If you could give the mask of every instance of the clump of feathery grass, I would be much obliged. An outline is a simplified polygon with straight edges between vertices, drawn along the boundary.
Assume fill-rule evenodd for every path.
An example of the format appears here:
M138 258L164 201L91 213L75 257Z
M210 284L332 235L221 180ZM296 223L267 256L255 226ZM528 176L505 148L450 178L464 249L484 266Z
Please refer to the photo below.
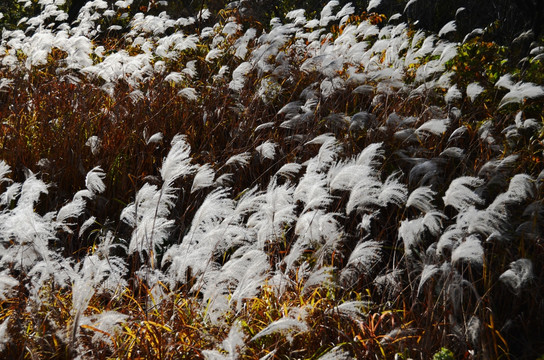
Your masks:
M370 13L354 14L354 8L332 0L315 19L308 19L300 9L264 25L242 8L231 7L213 15L208 9L178 20L154 11L136 13L124 2L91 1L73 24L40 26L65 13L55 2L47 2L42 13L21 22L27 33L6 31L0 44L3 60L0 70L0 248L0 354L7 358L229 358L430 358L445 347L460 358L533 358L544 352L539 334L542 329L542 172L542 87L534 83L535 74L491 63L483 71L481 65L503 53L480 38L458 45Z

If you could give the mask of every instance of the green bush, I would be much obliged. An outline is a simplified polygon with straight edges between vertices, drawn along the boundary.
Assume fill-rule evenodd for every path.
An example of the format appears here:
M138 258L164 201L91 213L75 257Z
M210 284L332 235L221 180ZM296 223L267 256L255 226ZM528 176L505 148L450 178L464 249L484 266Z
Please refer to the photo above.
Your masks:
M433 360L455 360L454 354L448 349L444 347L442 347L438 352L433 355Z

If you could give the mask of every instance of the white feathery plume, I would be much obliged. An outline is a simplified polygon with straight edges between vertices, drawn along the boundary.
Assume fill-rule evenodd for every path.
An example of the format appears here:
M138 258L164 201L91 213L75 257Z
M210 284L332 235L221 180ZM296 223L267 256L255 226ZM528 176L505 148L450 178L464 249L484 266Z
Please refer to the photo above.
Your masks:
M436 47L435 43L438 39L435 35L431 35L424 38L423 42L420 47L416 52L415 54L416 58L419 57L423 57L430 54ZM423 37L426 35L422 32L421 37ZM416 1L418 0L413 0ZM415 38L414 41L416 40Z
M496 82L495 87L504 88L508 89L510 91L501 99L499 107L502 107L509 104L514 103L519 103L527 99L531 99L538 98L544 96L544 87L532 83L520 82L514 83L511 74L504 75Z
M509 186L507 192L498 196L488 208L494 210L499 210L503 204L520 204L530 199L535 197L536 193L536 189L535 182L533 178L526 174L516 174L510 181Z
M456 159L460 159L464 156L465 152L464 150L458 147L448 147L438 155L441 157L447 157Z
M106 187L103 181L105 174L101 167L95 167L86 174L85 184L88 190L93 194L97 194L101 193L105 191Z
M441 37L457 30L456 20L452 20L444 25L439 31L438 36Z
M382 246L378 241L371 240L369 241L360 241L350 255L346 266L353 266L363 271L369 271L376 262L380 259Z
M240 38L237 39L234 45L234 47L236 50L234 56L241 59L245 59L247 55L248 51L248 46L249 42L255 38L257 31L253 28L249 28L251 29L246 30L245 35Z
M215 49L211 49L207 54L205 58L205 61L212 63L223 55L224 51L223 50L218 48L213 48Z
M378 197L378 202L384 207L390 204L393 204L400 207L406 203L407 199L407 194L408 190L406 185L398 181L398 177L399 173L392 173L386 180L382 186L381 192Z
M128 250L129 254L138 252L142 258L145 252L150 258L152 267L154 266L155 256L164 241L169 235L175 221L167 219L174 200L174 191L173 184L179 177L191 174L196 166L190 165L190 147L184 135L176 135L171 142L171 148L163 163L160 173L164 182L160 190L153 186L146 183L137 193L135 202L124 209L121 214L121 219L134 228Z
M146 183L140 189L136 195L136 198L134 202L126 206L122 211L120 215L120 220L132 227L136 227L138 222L146 211L150 208L152 208L152 205L150 205L155 197L158 197L158 191L156 186Z
M214 182L214 186L225 187L232 183L233 181L233 174L231 173L225 173L216 178L216 179Z
M95 343L103 342L110 346L114 346L112 339L116 338L116 335L121 335L122 328L120 324L125 323L129 316L112 310L110 311L104 311L90 317L84 321L85 325L90 325L95 330L91 340Z
M87 146L90 148L91 152L93 155L97 155L99 153L101 146L102 142L98 136L94 135L88 138L85 144L85 146Z
M230 298L229 303L236 303L236 311L241 311L243 304L243 300L253 298L257 295L259 290L269 275L270 266L267 254L259 250L251 250L244 253L242 257L238 259L233 259L226 263L221 270L221 277L233 279L237 282Z
M235 165L244 166L249 164L249 160L251 159L251 154L247 152L237 154L230 157L225 164L226 165Z
M368 313L368 310L371 304L369 301L353 300L355 301L346 301L339 305L333 308L333 311L338 313L344 316L346 316L352 319L359 319L363 316Z
M462 242L459 245L452 253L451 260L453 264L461 262L468 262L470 265L481 266L483 265L484 257L484 250L478 237L474 235L470 235Z
M249 247L251 242L255 237L254 233L248 230L245 226L241 226L235 223L238 219L235 219L235 216L231 215L226 217L223 221L214 228L206 232L206 241L210 244L205 244L211 251L210 253L216 258L222 256L230 251L244 246Z
M215 172L213 168L208 164L203 164L205 165L199 167L193 180L193 183L191 189L191 193L196 191L213 185L213 181L215 176Z
M362 274L367 275L381 258L382 246L378 241L370 240L359 242L351 254L346 265L342 270L340 274L340 281L344 284L349 284L359 277Z
M175 135L171 142L171 148L167 156L163 161L160 173L165 185L168 187L172 186L173 182L180 177L191 174L194 170L195 167L190 164L191 159L190 154L191 148L186 140L186 136L182 135Z
M294 25L298 26L305 25L307 21L306 18L304 9L295 9L297 10L292 10L287 13L286 16L287 19L293 20Z
M432 54L435 55L440 55L439 64L442 66L447 62L452 59L457 55L458 49L458 44L454 43L439 42L434 50ZM445 76L450 76L447 72Z
M300 239L307 239L315 243L319 243L322 233L320 226L320 221L323 216L325 216L325 212L322 210L313 210L303 213L298 219L295 228L295 233L298 237L298 238L289 254L293 254L297 246L297 242L300 242Z
M43 260L53 261L54 254L49 250L48 245L49 241L55 239L56 232L52 221L37 214L32 207L27 204L18 205L15 209L4 214L0 213L0 243L13 243L0 254L0 267L10 264L17 269L22 269L27 272L37 263Z
M506 235L506 232L509 226L507 214L500 206L498 210L490 207L483 210L477 210L473 208L467 208L464 212L457 215L458 216L457 223L461 225L468 233L478 233L488 237L497 232ZM501 194L500 197L505 194Z
M311 140L305 143L305 145L310 145L315 144L322 145L329 142L333 141L337 140L336 139L333 134L329 133L325 133L317 136Z
M445 287L444 295L451 305L455 316L460 316L462 311L462 307L466 294L465 290L467 289L472 291L476 298L480 298L472 282L465 279L450 262L444 262L441 266L442 279L444 279L444 289Z
M365 84L364 84L355 88L352 92L354 94L358 94L370 96L374 93L375 89L375 87L371 85Z
M433 203L436 192L432 190L432 188L428 186L423 186L418 188L411 192L408 198L406 203L406 207L413 207L421 211L426 213L435 210Z
M87 229L89 229L96 221L96 217L94 216L92 216L86 220L81 226L79 230L78 236L81 237Z
M449 205L453 207L458 211L461 212L472 206L481 205L484 203L483 199L471 189L483 185L484 181L478 178L469 176L464 176L454 179L451 183L443 198L444 205Z
M355 11L355 7L351 5L353 4L349 2L348 1L336 15L337 20L338 19L341 19L354 13Z
M168 263L172 263L168 269L168 278L172 287L177 283L184 283L188 281L188 276L195 278L201 287L202 277L211 276L217 272L220 266L212 260L215 243L193 243L191 244L182 242L182 244L170 246L163 257L162 262L163 267Z
M367 234L371 232L371 228L373 219L374 219L376 214L372 213L370 214L363 214L361 222L358 224L357 229L366 232Z
M303 213L298 219L295 228L295 232L297 238L290 251L284 260L288 270L293 268L293 266L301 257L306 249L313 248L315 249L313 256L317 259L318 263L322 263L326 255L331 254L336 248L338 243L342 238L342 234L339 223L334 217L338 214L330 213L326 213L322 210L314 210Z
M229 88L237 92L241 91L244 87L246 79L247 74L253 69L253 65L249 62L243 62L233 71L232 78L231 82L229 84Z
M348 162L338 162L329 169L328 174L329 182L331 190L351 191L362 178L378 176L377 171L372 167L365 165L357 165L353 160Z
M464 230L459 228L456 226L451 226L441 235L438 242L436 247L436 251L437 255L441 255L444 256L452 253L453 249L457 247L461 240L466 234Z
M351 360L352 356L346 351L342 349L340 345L338 345L323 355L318 358L320 360Z
M84 212L86 203L82 198L75 198L67 204L62 207L57 213L56 220L60 225L64 225L63 228L68 231L71 232L67 226L68 224L65 223L67 219L72 218L76 218L80 216Z
M145 214L141 219L132 234L129 246L128 253L131 254L138 252L143 260L143 254L146 253L151 259L153 265L155 257L161 247L163 242L167 239L174 224L174 220L168 220L163 217L155 216L155 212Z
M368 210L372 210L373 208L383 206L379 198L382 190L382 183L375 177L369 174L362 178L356 183L351 191L346 208L346 213L348 214L355 210L359 211Z
M179 90L177 94L185 99L185 100L190 101L197 101L198 99L198 93L196 89L190 87L186 87L180 90Z
M411 128L406 128L408 129L403 129L399 130L394 133L394 138L398 140L403 143L410 144L419 142L419 140L415 133L415 130Z
M94 287L89 283L89 279L85 276L81 277L77 276L72 285L72 319L69 343L72 347L76 342L76 337L78 333L84 312L87 308L90 301L95 292Z
M433 264L425 264L420 276L420 281L418 287L417 294L419 295L421 292L421 290L427 281L432 278L436 274L440 272L441 270L437 265Z
M273 273L272 277L270 277L267 281L268 286L273 290L275 295L279 298L283 297L287 290L288 291L296 288L297 284L290 276L280 269L276 269Z
M453 131L448 139L448 143L455 142L466 137L466 136L468 132L468 129L464 124Z
M370 0L369 2L366 10L369 12L371 12L373 11L381 5L382 1L383 0Z
M10 179L5 176L9 174L10 172L11 174L11 169L9 165L3 160L0 160L0 184L4 183L5 182L11 182L11 179Z
M426 136L427 134L440 135L447 131L450 120L446 118L447 119L433 119L428 121L423 124L417 129L416 129L415 133L420 136Z
M209 229L213 228L230 215L234 209L234 203L232 199L228 198L228 189L218 188L210 193L206 198L195 214L189 231L184 238L184 242L191 243L198 243Z
M334 268L329 266L323 266L312 272L304 282L304 286L302 290L302 294L307 294L312 288L326 286L333 286L333 277L334 277L333 273Z
M251 213L257 211L262 204L264 200L262 196L262 192L258 191L258 186L254 186L253 188L244 190L238 197L239 199L236 205L235 210L231 218L233 219L242 218Z
M374 168L378 168L381 164L381 160L383 160L384 154L385 152L383 148L383 143L373 143L367 146L363 150L356 158L355 162L357 165L368 166Z
M96 249L95 254L87 255L83 261L78 264L75 268L82 279L86 281L87 285L93 287L95 293L115 295L119 294L127 284L125 277L127 270L125 261L120 257L111 255L112 250L116 247L125 247L119 244L114 244L115 237L112 232L109 232L99 240L102 240Z
M527 201L535 196L536 192L534 181L531 177L525 174L517 174L511 180L508 191L497 196L487 209L476 211L470 216L463 215L462 219L468 226L468 233L478 232L486 236L490 236L495 233L503 234L509 228L508 215L508 205L519 205Z
M498 279L505 284L517 295L532 281L534 275L533 272L533 262L529 259L524 258L514 261L509 265L510 269L506 270Z
M239 31L243 28L242 27L241 25L234 21L229 21L223 26L222 33L225 35L227 35L227 38L234 35Z
M43 290L44 285L49 284L54 284L62 288L70 287L76 274L73 268L73 260L63 257L58 254L51 252L48 257L43 257L36 260L32 267L28 267L29 270L27 274L31 282L28 287L31 298L39 303L42 301L40 292Z
M303 104L304 105L302 101L298 100L297 101L291 102L290 102L285 105L278 111L278 115L284 115L286 119L290 119L297 115L301 112L301 108Z
M304 28L311 29L317 28L318 27L320 22L316 19L313 19L309 21L304 25ZM321 34L322 30L320 29L318 29L314 31L310 34L314 34L316 38L317 37Z
M479 95L484 91L484 88L478 83L473 83L469 84L466 89L466 93L469 98L473 103Z
M513 154L499 160L490 160L485 163L481 168L477 176L486 176L491 177L499 173L504 172L511 169L518 164L519 155Z
M1 272L0 273L0 300L4 301L8 299L12 296L13 292L13 288L17 286L20 282L18 281L8 274L10 270L5 270Z
M332 15L332 9L339 5L339 2L335 0L330 0L324 7L321 12L319 25L322 27L327 26L330 21L335 20L336 20L336 16Z
M226 241L235 239L235 235L241 229L228 224L223 224L223 220L232 215L234 208L234 202L228 198L228 189L219 188L211 192L206 198L195 214L189 232L185 235L181 244L170 247L163 256L162 265L164 266L167 262L171 262L169 272L173 281L186 281L185 277L190 268L194 275L200 275L208 270L212 270L217 267L213 263L213 256L215 252L220 250L220 246L226 247L230 244L221 245L220 242L224 240ZM236 233L229 237L227 229L231 229Z
M300 171L302 167L303 166L297 163L286 163L276 172L276 176L282 176L288 178L294 178Z
M316 208L322 208L327 206L333 201L326 186L326 174L320 173L307 172L302 178L296 187L294 193L294 201L301 201L304 205L303 212Z
M473 345L474 344L478 344L478 343L482 329L482 323L480 319L475 315L472 315L469 320L465 331L467 337Z
M172 71L174 72L170 72L164 79L165 82L167 82L175 84L180 83L183 79L184 78L182 74L179 72L178 72Z
M261 360L273 360L276 355L277 349L274 349L267 354L260 358L258 359Z
M197 62L196 60L191 60L186 63L185 67L182 71L182 74L186 76L187 78L192 79L198 75L198 74L196 66Z
M441 232L442 228L442 220L448 218L444 214L438 211L435 211L424 214L426 215L423 218L423 224L427 231L434 237L438 236Z
M0 92L3 92L10 88L14 83L14 81L13 79L9 79L3 78L1 79L0 80ZM1 160L2 162L4 161L2 160Z
M146 249L151 250L151 241L145 233L148 230L153 231L154 220L156 217L164 219L168 212L167 208L163 204L161 207L160 196L160 191L156 188L158 187L145 183L136 195L135 201L123 209L119 218L134 229L129 247L129 253L140 252ZM144 224L152 229L137 229L144 226Z
M233 360L237 359L239 355L240 350L244 347L245 343L245 335L243 330L242 321L236 320L233 325L231 325L228 335L223 341L221 346L224 351L229 355L222 358Z
M22 184L18 183L13 183L12 185L8 186L4 192L0 195L0 205L4 206L8 205L13 201L15 200L18 195L19 195L22 188Z
M403 241L406 254L411 255L414 249L418 247L423 235L426 230L433 236L438 236L442 227L442 221L445 217L445 215L438 211L432 211L425 214L425 216L410 220L404 220L402 221L398 230L398 236Z
M271 77L262 78L259 82L259 84L256 92L259 97L267 104L269 104L280 95L283 91L279 82L275 78ZM287 68L286 71L290 71ZM278 66L277 70L280 68Z
M20 196L18 202L18 207L23 206L28 206L32 208L38 201L42 193L43 194L48 194L48 186L41 180L36 178L36 175L33 173L31 171L29 175L22 185Z
M270 140L267 140L266 142L256 147L256 151L264 158L273 160L276 154L276 150L277 144Z
M266 122L257 126L254 131L257 132L264 129L269 129L274 127L274 122Z
M312 257L316 260L317 264L322 265L324 264L326 259L334 253L334 251L338 249L340 242L343 238L343 234L340 223L335 219L339 214L329 212L320 217L318 222L320 234L320 242L318 247Z
M328 98L336 92L341 89L345 88L345 84L343 79L337 76L329 80L330 79L327 79L323 80L320 85L321 94L324 99Z
M349 130L354 131L361 131L370 127L372 123L375 119L375 115L369 113L365 111L361 111L353 115L349 120L350 123Z
M340 145L334 136L327 134L323 134L306 143L307 144L322 144L320 148L317 156L309 160L307 166L307 172L314 172L323 171L330 167L336 158L337 154L340 149Z
M309 329L306 323L302 321L289 317L284 317L280 319L273 322L254 336L250 341L253 341L264 336L280 332L282 333L289 332L299 332L299 333L308 331Z
M0 325L0 352L1 352L5 349L5 345L10 341L10 337L8 331L8 327L10 320L10 316L7 316Z
M259 195L259 204L258 209L255 213L251 214L247 222L247 226L256 230L258 243L256 248L263 249L267 242L274 242L278 240L282 237L285 226L293 223L296 219L294 200L293 198L294 188L286 184L278 186L273 179L268 186L266 193Z

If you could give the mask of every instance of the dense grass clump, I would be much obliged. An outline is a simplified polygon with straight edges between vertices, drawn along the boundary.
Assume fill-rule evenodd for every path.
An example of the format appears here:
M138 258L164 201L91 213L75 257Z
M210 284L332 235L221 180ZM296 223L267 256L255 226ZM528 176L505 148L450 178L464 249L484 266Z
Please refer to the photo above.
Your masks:
M543 123L542 48L537 41L518 65L512 50L489 40L485 29L455 43L447 26L437 34L415 29L398 19L330 1L319 12L291 9L265 23L246 2L181 9L177 18L159 10L172 8L167 2L90 1L82 7L76 21L66 24L69 8L63 1L29 2L41 11L2 31L0 53L0 356L5 358L152 359L319 359L462 359L537 358L544 355L544 286Z

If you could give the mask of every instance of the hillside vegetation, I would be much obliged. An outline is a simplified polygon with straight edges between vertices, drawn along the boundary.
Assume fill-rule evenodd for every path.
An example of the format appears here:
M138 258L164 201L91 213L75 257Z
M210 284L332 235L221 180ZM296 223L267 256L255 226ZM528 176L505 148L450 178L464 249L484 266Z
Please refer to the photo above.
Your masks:
M13 359L534 359L544 356L544 173L544 49L537 16L523 21L509 16L472 20L465 10L435 8L435 19L419 8L425 1L317 2L195 1L184 7L174 1L104 1L25 0L1 6L0 85L0 358ZM511 5L493 0L499 15ZM476 3L451 1L450 7Z

